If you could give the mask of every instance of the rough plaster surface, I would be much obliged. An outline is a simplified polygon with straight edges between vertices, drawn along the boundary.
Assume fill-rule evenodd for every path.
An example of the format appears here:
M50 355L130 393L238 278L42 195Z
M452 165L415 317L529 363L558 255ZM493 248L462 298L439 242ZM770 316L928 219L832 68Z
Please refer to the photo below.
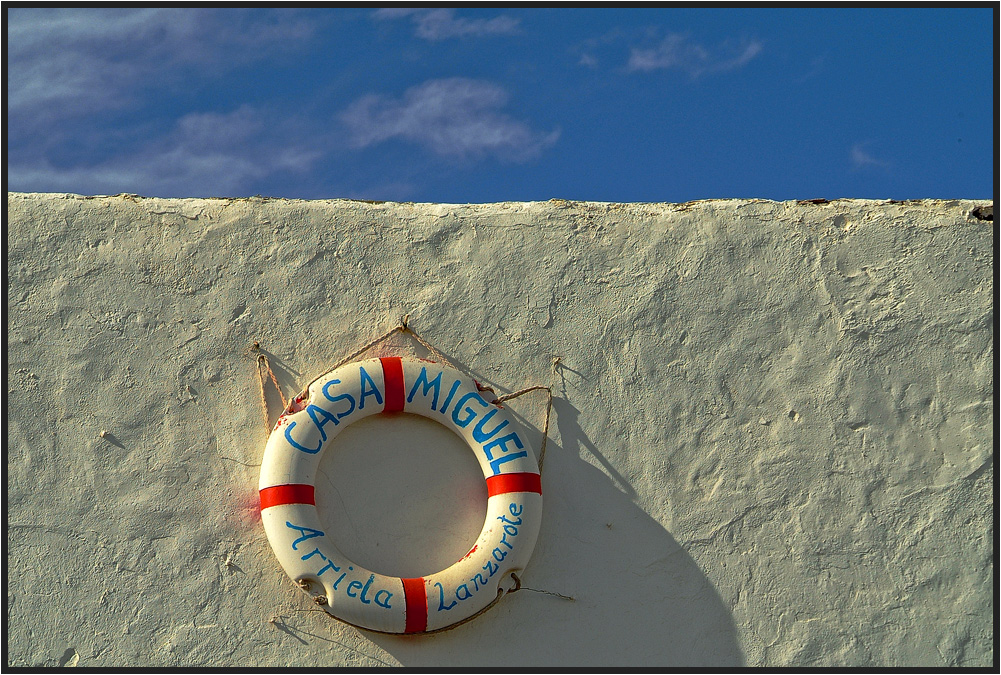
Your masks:
M987 666L993 658L993 222L976 219L973 201L783 203L727 200L683 204L521 203L466 205L110 197L8 194L7 387L7 664L84 666L549 665ZM257 517L257 476L265 438L254 361L244 353L254 339L269 353L286 396L410 312L412 326L458 364L501 392L553 380L556 398L543 476L545 512L539 543L523 578L525 585L576 599L520 590L471 623L434 636L406 637L361 632L318 613L279 568ZM452 559L479 525L482 488L460 442L431 423L404 416L345 432L343 453L324 458L327 516L352 554L387 567L420 569ZM542 428L543 400L528 395L511 403L532 436ZM426 355L410 338L397 334L380 351Z

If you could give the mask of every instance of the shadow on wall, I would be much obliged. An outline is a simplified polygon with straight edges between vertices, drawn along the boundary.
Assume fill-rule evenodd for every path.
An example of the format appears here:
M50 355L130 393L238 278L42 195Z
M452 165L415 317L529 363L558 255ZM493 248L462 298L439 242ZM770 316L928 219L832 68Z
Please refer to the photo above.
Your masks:
M524 587L572 596L575 601L523 589L502 599L495 607L473 621L441 633L421 636L397 636L366 632L362 633L406 666L574 666L686 666L739 667L745 665L731 615L710 582L684 550L660 524L641 509L600 470L581 457L584 449L608 470L612 469L577 424L578 410L564 399L554 399L554 414L563 445L549 444L544 469L545 511L538 546L522 578Z

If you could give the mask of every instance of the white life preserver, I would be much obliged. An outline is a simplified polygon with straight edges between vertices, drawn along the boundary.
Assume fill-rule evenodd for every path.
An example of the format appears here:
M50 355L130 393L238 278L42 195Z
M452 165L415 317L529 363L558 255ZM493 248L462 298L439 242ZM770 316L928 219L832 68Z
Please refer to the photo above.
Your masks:
M319 378L291 402L274 427L265 449L259 484L262 520L270 543L284 571L334 617L358 627L386 633L422 633L444 629L473 617L515 587L512 582L529 561L540 529L542 508L541 481L536 457L526 438L517 432L505 410L482 399L475 381L458 371L433 362L397 357L385 357L346 364ZM323 450L343 427L370 414L412 412L447 425L470 445L484 473L489 494L485 523L473 547L462 559L446 569L422 578L399 578L368 571L344 557L323 530L314 502L314 480Z

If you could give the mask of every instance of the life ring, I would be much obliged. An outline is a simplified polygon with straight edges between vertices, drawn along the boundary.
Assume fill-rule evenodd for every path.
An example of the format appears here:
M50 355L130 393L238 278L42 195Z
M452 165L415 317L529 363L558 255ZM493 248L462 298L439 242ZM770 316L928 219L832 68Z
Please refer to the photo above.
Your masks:
M262 520L271 546L285 572L332 616L357 627L385 633L421 633L441 630L474 617L517 586L517 574L529 561L540 529L542 509L541 479L536 457L525 436L519 433L504 409L483 399L474 380L454 369L429 361L394 356L349 363L320 377L290 403L272 430L264 454L259 485ZM471 551L447 569L422 578L399 578L371 572L347 559L324 532L314 502L314 481L323 450L344 426L371 414L412 412L445 424L469 444L483 470L489 495L485 523Z

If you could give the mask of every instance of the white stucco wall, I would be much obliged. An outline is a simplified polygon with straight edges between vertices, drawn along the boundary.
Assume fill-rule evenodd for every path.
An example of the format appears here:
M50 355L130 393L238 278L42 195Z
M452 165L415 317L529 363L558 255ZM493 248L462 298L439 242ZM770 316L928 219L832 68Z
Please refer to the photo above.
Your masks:
M105 666L565 665L984 666L993 663L994 225L972 213L985 202L839 200L821 205L721 199L687 204L519 203L464 205L268 200L181 200L8 193L7 252L7 664ZM523 578L525 585L576 599L520 590L471 623L431 636L393 636L360 631L327 618L281 571L259 523L256 489L265 436L253 359L244 353L254 339L270 354L287 396L407 313L412 327L481 381L505 392L552 380L556 397L543 478L545 513L539 543ZM408 417L367 420L343 435L340 453L325 457L321 504L346 553L401 572L448 563L479 529L485 493L468 449L434 423ZM534 393L511 403L530 437L538 439L545 405ZM427 354L400 334L378 353Z

